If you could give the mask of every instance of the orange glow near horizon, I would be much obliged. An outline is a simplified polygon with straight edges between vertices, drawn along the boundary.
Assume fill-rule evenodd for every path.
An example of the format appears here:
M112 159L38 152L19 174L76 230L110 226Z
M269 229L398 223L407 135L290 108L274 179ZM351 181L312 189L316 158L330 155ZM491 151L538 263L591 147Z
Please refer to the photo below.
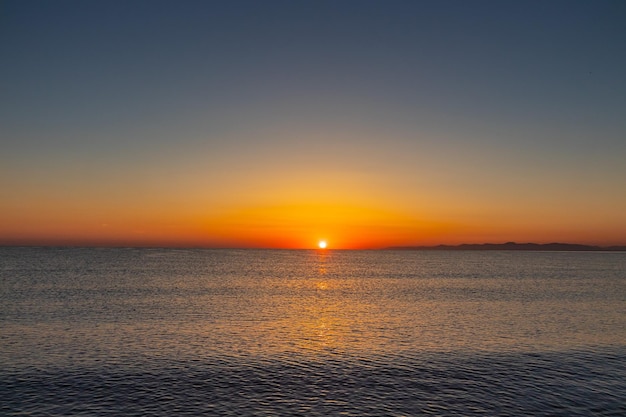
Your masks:
M192 213L161 212L139 218L131 215L119 216L106 222L88 217L57 216L54 220L27 218L20 224L16 223L0 225L0 244L9 245L109 246L217 247L308 249L324 249L324 243L332 242L332 249L375 249L393 246L401 246L476 243L501 243L509 241L543 243L558 242L595 244L603 246L623 244L618 235L604 234L604 239L584 230L572 230L544 227L529 227L525 224L512 224L496 220L468 225L460 221L446 223L424 216L422 220L387 210L347 205L301 204L292 205L249 207L206 216Z
M97 195L80 202L58 198L45 201L33 198L12 206L7 203L1 208L0 244L7 245L182 247L319 249L321 241L332 242L332 249L375 249L398 246L474 243L503 243L509 241L542 243L559 242L593 244L603 246L624 244L618 218L593 216L591 220L559 212L525 213L499 207L466 207L433 197L420 199L420 204L372 189L369 195L356 184L341 184L337 182L324 188L326 194L313 194L307 201L295 186L274 190L268 188L263 198L253 194L248 200L214 207L200 197L197 189L182 189L183 199L175 200L165 193L156 197L122 195L116 200L102 200ZM341 188L349 189L350 193L341 194Z

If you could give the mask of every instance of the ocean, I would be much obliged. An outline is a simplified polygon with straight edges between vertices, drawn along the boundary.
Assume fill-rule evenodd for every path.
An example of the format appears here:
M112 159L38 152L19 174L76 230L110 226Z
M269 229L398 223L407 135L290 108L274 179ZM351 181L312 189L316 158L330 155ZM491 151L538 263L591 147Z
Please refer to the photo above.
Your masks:
M0 416L290 416L480 416L626 416L626 252L245 250L170 249L18 248L0 247Z

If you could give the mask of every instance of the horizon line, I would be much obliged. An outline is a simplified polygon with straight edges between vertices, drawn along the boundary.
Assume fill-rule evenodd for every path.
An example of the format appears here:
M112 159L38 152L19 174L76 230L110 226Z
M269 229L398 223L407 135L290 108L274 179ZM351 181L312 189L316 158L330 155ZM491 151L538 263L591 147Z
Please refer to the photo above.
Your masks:
M470 243L448 244L444 243L428 245L398 245L375 247L349 248L342 247L334 248L330 247L322 249L318 247L303 247L299 248L289 247L245 246L225 246L189 245L129 244L76 244L72 243L60 244L14 243L0 243L0 247L27 248L61 248L126 249L195 249L218 250L305 250L328 251L391 250L486 250L502 248L517 246L518 248L512 250L519 250L523 247L536 247L538 251L542 247L564 246L564 248L555 250L584 251L600 251L605 250L626 251L626 244L618 244L602 245L583 243L555 242L544 243L507 241L502 243L487 242L481 243Z

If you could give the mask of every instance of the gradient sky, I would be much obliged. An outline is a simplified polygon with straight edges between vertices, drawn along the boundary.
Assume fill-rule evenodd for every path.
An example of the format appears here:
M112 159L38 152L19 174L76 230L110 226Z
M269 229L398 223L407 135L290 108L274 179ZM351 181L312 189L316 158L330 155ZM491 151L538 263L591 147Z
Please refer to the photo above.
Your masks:
M334 248L519 241L626 244L626 3L622 1L86 1L2 1L0 9L0 244L179 245L218 247L313 247L323 238Z

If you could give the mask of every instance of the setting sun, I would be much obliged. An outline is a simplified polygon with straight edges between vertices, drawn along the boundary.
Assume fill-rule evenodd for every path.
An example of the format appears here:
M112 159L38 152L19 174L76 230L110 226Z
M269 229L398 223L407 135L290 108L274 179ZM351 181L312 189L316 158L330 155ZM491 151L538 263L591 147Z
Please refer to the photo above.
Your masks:
M328 246L327 245L326 241L323 241L323 240L319 242L318 245L320 249L324 249Z

